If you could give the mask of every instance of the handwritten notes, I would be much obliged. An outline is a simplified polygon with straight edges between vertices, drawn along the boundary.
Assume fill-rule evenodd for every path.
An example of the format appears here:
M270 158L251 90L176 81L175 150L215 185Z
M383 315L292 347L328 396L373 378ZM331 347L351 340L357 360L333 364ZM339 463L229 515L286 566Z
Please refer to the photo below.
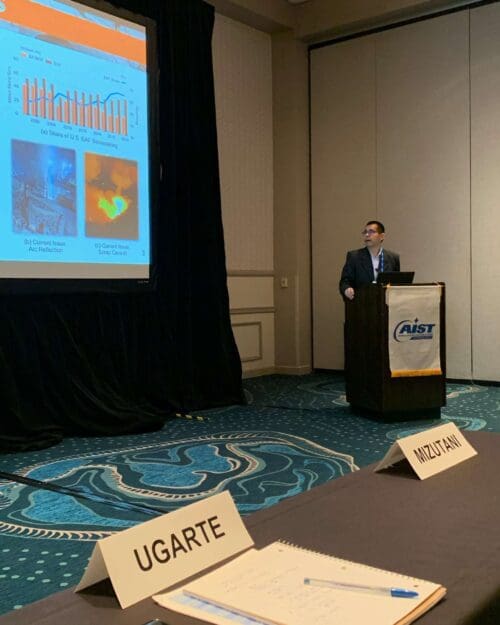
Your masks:
M346 625L357 625L368 622L372 625L384 625L409 623L427 610L445 594L445 589L437 584L317 553L282 543L276 542L261 550L250 550L218 569L184 586L181 591L190 599L201 600L202 604L198 612L181 609L178 594L169 593L152 597L160 605L221 625L233 620L232 613L273 625L303 625L308 622L317 625L331 625L332 621ZM404 586L418 591L420 597L413 599L395 599L389 596L357 593L353 591L309 586L304 583L304 577L332 579L345 583L384 586ZM222 610L203 610L203 602L207 602ZM189 609L193 611L194 605L188 601Z

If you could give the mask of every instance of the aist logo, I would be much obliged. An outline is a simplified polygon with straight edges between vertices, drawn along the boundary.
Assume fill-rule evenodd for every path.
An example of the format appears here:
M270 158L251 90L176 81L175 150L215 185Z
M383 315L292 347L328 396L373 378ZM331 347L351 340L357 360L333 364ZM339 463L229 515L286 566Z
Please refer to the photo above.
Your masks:
M403 342L411 340L433 340L433 331L436 324L432 323L420 323L418 318L413 321L409 320L404 320L398 323L395 328L393 334L395 341L399 342Z

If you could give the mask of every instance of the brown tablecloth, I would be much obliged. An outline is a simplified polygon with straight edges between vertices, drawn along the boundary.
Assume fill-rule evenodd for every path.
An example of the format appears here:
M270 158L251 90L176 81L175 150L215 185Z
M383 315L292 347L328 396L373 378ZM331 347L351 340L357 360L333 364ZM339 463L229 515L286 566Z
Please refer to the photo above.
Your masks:
M465 435L478 452L477 456L425 481L419 481L406 466L375 474L372 466L321 486L245 518L245 522L258 547L282 539L318 551L440 583L448 589L447 598L418 620L419 625L500 625L500 433L470 432ZM140 625L155 617L171 625L193 625L201 622L157 607L150 598L122 611L112 593L109 582L77 594L68 590L1 617L0 625Z

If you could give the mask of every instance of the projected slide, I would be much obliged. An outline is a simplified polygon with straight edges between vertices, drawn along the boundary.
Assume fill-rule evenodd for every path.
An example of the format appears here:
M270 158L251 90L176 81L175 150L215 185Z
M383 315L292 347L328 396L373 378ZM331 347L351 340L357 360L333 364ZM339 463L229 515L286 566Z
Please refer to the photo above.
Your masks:
M0 215L0 277L123 278L149 278L150 252L150 173L147 66L146 61L146 27L68 0L0 0L0 183L4 205Z

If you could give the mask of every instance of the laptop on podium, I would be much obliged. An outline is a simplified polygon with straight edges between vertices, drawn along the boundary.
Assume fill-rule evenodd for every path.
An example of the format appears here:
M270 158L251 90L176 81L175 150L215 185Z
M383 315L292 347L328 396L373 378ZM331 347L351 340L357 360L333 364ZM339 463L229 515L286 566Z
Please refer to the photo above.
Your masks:
M389 271L387 272L380 272L377 277L377 283L387 285L385 284L400 285L408 285L413 283L415 272L413 271Z

